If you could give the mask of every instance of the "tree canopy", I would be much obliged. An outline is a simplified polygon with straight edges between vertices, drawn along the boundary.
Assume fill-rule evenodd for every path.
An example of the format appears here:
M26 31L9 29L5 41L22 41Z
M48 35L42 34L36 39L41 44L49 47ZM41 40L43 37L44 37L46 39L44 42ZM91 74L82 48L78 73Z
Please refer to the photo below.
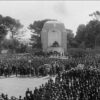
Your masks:
M0 15L0 44L1 42L4 38L7 33L7 31L5 25L3 23L3 17L4 16Z
M10 31L12 35L12 39L14 36L15 35L17 35L19 29L23 27L23 26L20 22L20 21L10 17L11 16L7 16L3 18L3 23L8 31Z
M68 48L69 48L73 47L74 43L74 34L72 30L68 29L66 29L67 33L67 38L66 36L67 42L67 44L66 44Z
M100 34L100 21L96 19L92 19L94 20L90 20L86 25L83 24L79 25L78 29L77 27L77 31L76 34L75 39L78 43L78 47L81 47L79 46L84 45L85 48L94 48L97 46L95 45L99 43L97 43L97 38Z
M5 17L1 15L0 16L0 47L4 47L3 48L5 47L7 49L13 49L11 50L15 49L15 45L17 48L18 44L17 46L18 42L14 37L18 34L19 34L19 30L24 26L20 23L20 21L13 18L9 16L5 16ZM9 32L11 33L11 37L9 41L5 41L5 38Z

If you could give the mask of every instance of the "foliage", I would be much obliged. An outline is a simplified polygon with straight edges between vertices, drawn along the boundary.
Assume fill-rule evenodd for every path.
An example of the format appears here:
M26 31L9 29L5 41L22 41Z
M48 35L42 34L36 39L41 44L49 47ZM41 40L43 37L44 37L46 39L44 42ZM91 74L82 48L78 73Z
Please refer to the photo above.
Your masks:
M20 43L18 47L17 49L16 47L16 52L19 53L26 53L27 51L27 45Z
M15 52L15 45L17 47L19 43L18 42L15 38L14 40L14 36L18 34L19 28L20 30L23 26L20 22L20 21L13 18L9 16L3 17L4 16L0 15L0 46L7 49L12 49L13 52L13 48ZM5 40L5 36L10 32L11 34L11 40Z
M68 54L72 56L73 57L82 57L86 55L87 53L85 49L77 48L70 48L72 49L68 49Z
M84 43L85 39L86 35L85 37L86 31L85 33L86 29L86 26L83 24L82 24L78 26L75 38L76 42L77 40L78 46L80 46Z
M79 27L77 29L77 33L75 37L75 39L78 43L79 44L78 47L80 47L80 45L83 45L84 48L95 48L96 44L96 41L97 37L100 33L100 21L96 20L93 20L89 21L89 22L86 26L84 25L79 25Z
M100 35L99 33L96 37L95 42L95 46L96 48L100 47Z
M5 49L9 49L13 54L19 47L20 42L19 41L15 39L11 39L9 40L5 39L2 44L2 47Z
M95 46L96 37L99 33L100 35L100 22L97 20L93 20L89 22L86 27L86 34L87 32L86 38L86 42L85 40L86 47L89 47L94 48Z
M32 48L36 48L41 49L42 48L41 37L40 36L32 35L31 40L33 43L31 43L32 47Z
M24 44L19 42L17 39L11 39L13 40L9 39L5 39L2 44L3 49L7 49L12 53L25 53L27 50L27 45Z
M20 22L20 21L10 17L11 16L7 16L3 18L3 23L8 31L10 31L12 35L12 39L14 36L15 35L17 34L19 29L23 27L23 26Z
M0 15L0 45L2 41L7 34L7 31L5 25L3 23L3 17L4 16Z
M39 52L35 52L34 55L37 56L45 56L45 53L41 51L37 51Z
M42 20L35 21L31 24L30 24L28 28L30 29L32 33L39 34L39 36L41 32L44 25L44 23L48 22L46 21L51 21L51 19L46 19Z
M68 29L66 29L67 33L67 39L66 37L67 41L67 47L70 48L74 46L74 32L73 34L72 30Z
M0 43L2 41L7 34L7 31L4 26L0 25Z

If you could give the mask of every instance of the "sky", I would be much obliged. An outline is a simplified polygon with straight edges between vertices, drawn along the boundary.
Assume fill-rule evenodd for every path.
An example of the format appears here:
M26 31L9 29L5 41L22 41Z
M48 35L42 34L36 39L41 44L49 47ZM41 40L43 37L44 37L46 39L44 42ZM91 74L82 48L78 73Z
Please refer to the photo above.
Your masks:
M37 20L48 19L56 19L61 22L63 22L66 28L69 29L73 30L74 34L76 34L77 28L80 24L86 24L93 18L88 15L98 10L99 12L100 10L100 1L48 1L44 0L46 1L0 1L0 14L4 16L8 16L12 17L16 19L19 19L22 24L27 28L29 24L30 24ZM29 31L27 31L26 36L29 37Z

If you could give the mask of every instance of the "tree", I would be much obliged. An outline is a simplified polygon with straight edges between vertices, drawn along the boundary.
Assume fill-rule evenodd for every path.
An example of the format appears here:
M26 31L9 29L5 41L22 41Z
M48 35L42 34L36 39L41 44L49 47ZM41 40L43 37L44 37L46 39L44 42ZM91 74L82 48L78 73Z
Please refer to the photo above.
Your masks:
M20 21L15 19L8 16L7 16L3 18L3 23L5 26L7 30L11 32L11 38L13 39L16 34L17 36L19 29L20 29L24 26L20 23Z
M31 38L32 44L31 42L32 48L42 49L41 37L37 35L32 35Z
M100 20L100 11L96 11L90 14L88 15L95 18L93 19L95 20Z
M7 31L3 25L0 25L0 44L1 42L7 34Z
M23 26L20 22L20 21L13 18L9 16L3 17L5 16L0 15L0 47L12 49L13 52L13 48L15 52L15 45L17 47L18 46L18 42L20 41L16 40L16 38L19 33L19 31ZM9 32L11 33L11 37L10 40L6 40L5 38Z
M4 49L8 49L9 50L13 53L17 51L16 50L19 48L20 42L18 40L14 39L5 39L2 44L2 46Z
M16 52L19 53L25 53L27 50L27 45L26 45L22 43L20 43L18 48L16 48Z
M86 25L83 24L79 25L78 29L77 27L77 30L76 34L75 39L78 43L78 47L89 48L95 48L96 43L96 39L97 37L100 33L100 21L95 19L96 20L92 19L94 20L90 20Z
M100 48L100 34L96 37L95 42L95 46L96 48Z
M6 35L7 35L7 31L5 25L3 23L3 17L4 16L0 15L0 45L1 47L1 43Z
M100 34L100 21L96 20L91 20L86 26L86 42L85 40L86 47L95 48L95 44L97 36Z
M13 54L14 51L15 53L15 50L19 44L19 42L16 38L18 34L19 36L19 31L23 26L20 22L20 21L13 18L9 16L5 16L7 17L2 17L2 21L0 21L2 26L5 27L2 29L6 30L6 34L5 37L10 31L11 35L10 40L9 39L7 43L6 41L7 45L5 45L5 48L7 48L11 50ZM4 35L4 32L3 33ZM4 40L4 42L5 42L5 41ZM4 46L3 45L3 47L4 47Z
M86 36L86 26L84 24L80 24L77 29L76 35L75 38L76 42L77 40L78 46L79 47L81 47L84 43Z
M74 42L73 43L74 39L74 34L72 30L68 29L66 29L67 33L67 47L70 48L72 47Z
M44 19L46 20L41 20L35 21L31 24L29 25L28 29L33 33L31 37L31 41L33 41L32 46L34 48L42 49L41 38L41 32L44 25L47 21L53 21L50 19Z

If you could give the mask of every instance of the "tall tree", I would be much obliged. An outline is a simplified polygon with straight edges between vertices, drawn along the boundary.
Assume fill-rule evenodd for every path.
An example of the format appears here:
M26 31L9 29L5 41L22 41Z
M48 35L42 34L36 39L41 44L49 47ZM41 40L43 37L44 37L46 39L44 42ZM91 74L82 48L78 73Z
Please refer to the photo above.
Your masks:
M77 30L76 34L75 39L78 44L78 47L80 47L84 44L86 36L86 26L84 24L80 24L77 29Z
M86 47L96 48L95 47L96 44L95 44L97 36L100 34L100 21L96 20L91 20L86 26L86 43L85 41Z
M4 16L0 15L0 45L2 41L7 34L7 31L5 25L3 23L3 17Z
M83 25L79 25L79 28L78 26L75 38L78 43L79 47L84 46L87 48L95 48L96 46L97 37L100 35L100 22L98 18L96 17L99 16L100 18L100 13L96 11L96 12L89 16L95 16L95 19L90 20L86 25L81 24Z
M7 30L11 32L11 34L12 40L14 37L14 36L18 34L19 28L20 30L23 26L20 22L20 21L10 17L11 16L7 16L3 18L3 23L5 26Z
M70 48L72 47L74 38L74 34L72 30L68 29L66 29L67 33L67 47Z
M95 18L93 19L95 20L100 20L100 11L96 11L90 14L88 15Z
M5 47L8 49L9 48L10 50L11 48L13 52L13 49L15 52L15 45L17 48L18 44L17 46L18 42L15 37L16 36L19 34L19 30L24 26L20 23L20 21L13 18L9 16L3 17L5 16L0 15L0 42L1 46L0 44L1 47ZM7 41L7 42L4 41L6 35L10 32L11 34L11 40ZM3 43L5 42L6 44L6 45ZM3 44L5 45L6 46L3 46Z
M7 31L4 26L0 25L0 44L1 42L7 34Z
M17 51L16 50L19 48L20 42L18 40L14 39L5 39L2 44L2 46L4 49L8 49L9 50L13 53Z
M100 35L99 33L95 40L95 48L100 48Z

